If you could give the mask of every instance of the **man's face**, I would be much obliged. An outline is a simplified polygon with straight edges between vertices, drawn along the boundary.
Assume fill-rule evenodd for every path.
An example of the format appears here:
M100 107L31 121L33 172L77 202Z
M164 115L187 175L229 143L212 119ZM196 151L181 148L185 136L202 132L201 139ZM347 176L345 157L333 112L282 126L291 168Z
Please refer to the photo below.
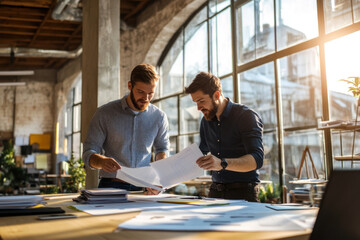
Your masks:
M128 87L130 91L130 98L132 103L136 109L136 110L143 111L147 108L150 102L154 95L156 86L156 83L153 83L149 84L141 82L136 82L133 86L129 81L128 86Z
M197 109L203 113L205 119L208 121L212 120L215 117L218 110L218 105L220 105L216 103L214 99L207 94L205 94L200 90L197 91L191 94L192 99L197 105Z

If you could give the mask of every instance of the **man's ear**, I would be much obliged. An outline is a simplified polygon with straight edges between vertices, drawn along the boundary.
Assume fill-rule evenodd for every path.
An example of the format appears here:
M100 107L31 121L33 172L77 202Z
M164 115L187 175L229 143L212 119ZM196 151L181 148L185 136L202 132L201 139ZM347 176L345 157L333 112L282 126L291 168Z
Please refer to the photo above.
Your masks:
M215 101L220 99L220 92L219 91L215 91L213 95L213 100Z
M132 87L131 81L128 81L128 90L131 91Z

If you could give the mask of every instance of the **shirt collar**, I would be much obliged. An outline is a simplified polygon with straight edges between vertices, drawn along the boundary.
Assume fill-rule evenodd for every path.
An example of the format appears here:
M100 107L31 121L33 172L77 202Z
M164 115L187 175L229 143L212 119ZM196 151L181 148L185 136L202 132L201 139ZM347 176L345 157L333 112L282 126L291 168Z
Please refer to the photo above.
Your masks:
M234 104L229 98L226 98L228 101L227 105L223 112L220 116L220 118L224 117L228 117L230 113L231 109Z
M228 102L224 110L220 116L220 119L224 117L228 117L230 113L232 106L235 103L231 102L232 101L228 98L225 98L229 101ZM218 120L216 114L212 120L211 118L211 121L215 121L217 122Z
M129 106L126 100L128 96L128 94L124 96L121 100L121 106L123 110L132 110ZM143 112L147 112L149 107L151 103L150 103L147 108L143 111L139 111L139 114Z

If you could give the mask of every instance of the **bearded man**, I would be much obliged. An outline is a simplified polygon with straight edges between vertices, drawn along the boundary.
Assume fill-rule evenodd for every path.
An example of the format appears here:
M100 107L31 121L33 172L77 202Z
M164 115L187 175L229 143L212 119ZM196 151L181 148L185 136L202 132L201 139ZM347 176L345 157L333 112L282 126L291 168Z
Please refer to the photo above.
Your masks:
M197 105L197 109L202 112L204 116L201 122L200 129L200 139L201 137L200 150L206 155L196 160L199 167L212 172L212 183L210 187L209 196L213 198L234 199L242 199L254 202L258 202L259 184L260 182L258 170L263 166L264 151L262 138L263 134L263 124L261 118L256 112L244 105L238 104L223 96L221 82L219 78L210 73L200 72L185 90L186 93L191 94L191 98Z
M152 149L153 147L155 154L155 160L165 159L169 148L168 121L165 113L150 103L154 95L159 76L154 67L148 64L142 64L137 66L132 70L130 80L127 85L130 93L121 99L110 102L98 108L91 121L86 139L84 143L83 158L84 164L92 169L100 169L99 175L100 177L99 188L104 188L111 187L124 189L132 191L137 191L142 189L116 178L116 172L123 166L133 168L147 166L150 164ZM157 190L147 188L146 194L158 194Z

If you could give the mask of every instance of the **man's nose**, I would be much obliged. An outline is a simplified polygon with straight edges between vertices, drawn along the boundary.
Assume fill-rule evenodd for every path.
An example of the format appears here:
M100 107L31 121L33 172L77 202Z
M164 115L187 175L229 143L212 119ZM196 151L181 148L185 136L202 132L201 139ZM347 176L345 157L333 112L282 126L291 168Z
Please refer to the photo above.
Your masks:
M202 110L202 106L199 104L197 104L197 110L200 111Z
M143 101L144 100L149 101L151 100L151 95L149 94L144 93L142 96Z

